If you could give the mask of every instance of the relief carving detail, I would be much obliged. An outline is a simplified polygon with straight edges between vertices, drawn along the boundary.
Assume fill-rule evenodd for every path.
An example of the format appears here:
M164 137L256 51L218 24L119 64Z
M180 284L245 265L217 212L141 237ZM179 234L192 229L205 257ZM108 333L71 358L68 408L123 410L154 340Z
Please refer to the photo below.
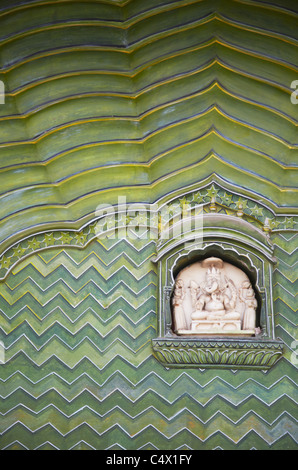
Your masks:
M257 302L255 297L255 293L247 276L244 272L235 266L225 262L221 258L210 257L200 262L194 263L181 271L176 280L173 298L173 311L174 329L177 334L184 335L228 335L251 336L255 335Z

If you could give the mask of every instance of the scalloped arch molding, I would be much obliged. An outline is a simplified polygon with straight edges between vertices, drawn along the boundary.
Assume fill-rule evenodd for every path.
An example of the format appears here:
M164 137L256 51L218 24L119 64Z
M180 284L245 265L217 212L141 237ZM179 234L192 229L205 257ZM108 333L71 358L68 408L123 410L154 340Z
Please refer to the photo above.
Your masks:
M297 225L297 107L291 101L291 83L297 79L297 1L213 0L50 1L0 0L0 79L5 89L5 104L0 104L0 179L1 183L0 228L0 339L5 345L5 363L0 366L0 449L120 449L280 449L297 449L296 357ZM116 204L119 195L126 196L128 202L156 203L188 201L210 203L209 191L216 191L216 203L226 215L237 211L237 202L246 200L243 217L260 229L269 226L276 264L272 275L275 333L284 343L284 356L268 371L196 370L165 370L152 355L151 340L157 336L156 304L157 298L156 246L152 240L96 240L92 231L98 203Z

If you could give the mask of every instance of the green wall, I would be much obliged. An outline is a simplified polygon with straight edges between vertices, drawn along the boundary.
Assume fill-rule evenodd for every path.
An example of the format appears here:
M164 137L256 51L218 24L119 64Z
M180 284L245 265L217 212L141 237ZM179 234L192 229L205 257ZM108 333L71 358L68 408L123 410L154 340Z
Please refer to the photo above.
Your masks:
M0 108L0 179L1 185L0 224L0 272L12 268L2 276L0 287L0 340L5 344L5 363L0 366L0 448L187 449L297 449L296 367L293 362L297 281L295 266L297 262L297 107L291 101L291 82L297 79L297 6L295 1L164 1L16 1L0 0L0 79L5 83L6 101ZM152 259L155 254L155 241L96 240L92 228L98 203L115 204L119 195L126 196L128 202L152 203L171 192L214 179L242 194L251 194L286 223L277 223L271 236L277 260L273 281L273 298L275 306L275 334L285 342L284 357L268 372L188 369L166 370L152 355L151 339L157 337L157 271ZM49 241L55 229L64 240L75 230L80 247Z

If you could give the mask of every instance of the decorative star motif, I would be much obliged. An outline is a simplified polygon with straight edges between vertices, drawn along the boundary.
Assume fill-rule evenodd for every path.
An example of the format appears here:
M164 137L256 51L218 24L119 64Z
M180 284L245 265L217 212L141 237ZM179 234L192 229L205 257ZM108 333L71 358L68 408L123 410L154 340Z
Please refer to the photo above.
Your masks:
M100 219L94 224L93 231L97 238L106 238L106 234L105 233L107 230L107 228L103 228L106 226L106 217L104 217Z
M261 216L263 216L263 210L262 208L257 206L256 204L253 208L250 208L251 214L252 215L256 217Z
M285 228L292 229L290 228L294 228L295 222L293 218L294 217L286 217L284 222Z
M190 205L190 201L187 199L188 198L184 196L183 198L179 199L180 207L183 208L185 207L183 206L188 206Z
M55 244L56 239L53 235L52 232L51 234L45 234L44 242L47 246L51 246Z
M268 219L269 226L271 230L278 227L279 224L280 226L280 221L279 223L276 219L272 218L273 219Z
M96 234L96 223L92 223L94 224L89 225L89 234Z
M125 227L127 224L127 217L125 213L120 213L122 214L118 214L117 222L117 226L120 227Z
M247 208L247 200L243 199L240 197L235 203L237 209L242 209L242 210L246 208Z
M61 240L62 244L68 244L72 241L72 237L69 233L65 232L62 232L61 235Z
M40 246L40 242L36 240L36 238L31 239L33 240L28 240L28 247L32 249L33 251L38 249Z
M218 195L219 190L215 188L213 184L212 184L211 188L207 189L207 197L211 198L209 199L216 198Z
M146 225L147 227L147 213L139 213L138 215L131 219L130 225L132 225L133 223L134 226L139 225Z
M18 246L13 248L13 252L15 253L12 255L18 258L21 258L24 253L26 250L19 244Z
M76 237L77 242L83 245L86 242L87 238L87 234L83 233L84 232L80 232L75 234L75 239Z
M204 195L203 195L199 192L193 195L193 199L192 201L197 204L199 204L203 202L204 200Z
M11 263L11 258L3 256L1 260L0 261L1 269L8 269Z
M220 198L223 204L227 206L231 206L230 205L232 202L232 196L230 193L229 195L225 192L223 196Z

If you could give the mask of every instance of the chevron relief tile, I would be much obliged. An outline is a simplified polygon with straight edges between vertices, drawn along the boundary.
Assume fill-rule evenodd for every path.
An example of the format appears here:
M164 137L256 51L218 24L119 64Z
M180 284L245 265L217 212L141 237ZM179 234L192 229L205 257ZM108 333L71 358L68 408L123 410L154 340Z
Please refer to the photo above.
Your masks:
M297 19L293 3L235 2L170 1L160 0L144 7L143 1L87 2L83 10L77 5L23 2L13 7L6 2L0 12L1 30L0 78L7 84L7 107L0 106L1 253L17 241L19 232L26 237L40 231L50 231L61 220L59 236L93 221L98 203L115 204L120 193L130 202L152 203L168 194L215 175L238 188L254 192L281 212L271 236L278 261L273 273L275 334L285 342L285 357L268 371L167 370L153 358L150 341L157 335L157 271L152 261L156 247L151 240L96 240L89 229L86 247L54 246L22 259L0 285L0 339L5 345L5 363L0 366L0 449L191 449L272 450L297 449L297 389L293 356L296 321L297 243L292 217L297 214L296 109L291 103L289 86L298 70L295 66ZM55 16L61 27L48 21ZM80 30L73 23L85 21Z

